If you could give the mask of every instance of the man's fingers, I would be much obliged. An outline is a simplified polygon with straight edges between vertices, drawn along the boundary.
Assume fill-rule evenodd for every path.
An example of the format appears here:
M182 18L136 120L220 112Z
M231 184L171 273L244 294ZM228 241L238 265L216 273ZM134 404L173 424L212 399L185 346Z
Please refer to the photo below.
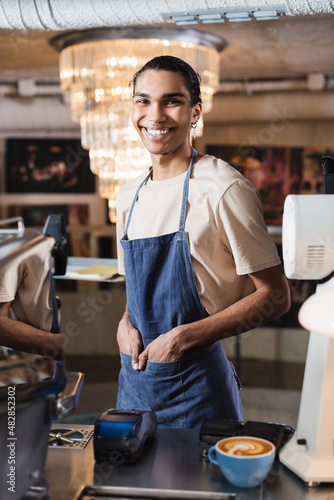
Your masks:
M137 342L135 346L132 346L132 366L134 370L138 370L139 368L139 357L142 347L142 343L141 338L138 331L138 337Z
M139 356L139 353L135 353L135 355L133 352L132 357L132 366L134 370L138 370L139 366L139 362L138 364L139 358L138 360Z
M143 370L145 368L148 357L148 352L145 350L140 354L138 364L138 370Z

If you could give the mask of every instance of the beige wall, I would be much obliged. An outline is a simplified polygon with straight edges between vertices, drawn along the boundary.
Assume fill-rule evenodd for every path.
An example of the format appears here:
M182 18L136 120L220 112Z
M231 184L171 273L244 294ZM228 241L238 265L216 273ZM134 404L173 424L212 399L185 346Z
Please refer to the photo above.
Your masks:
M196 146L201 153L205 152L206 145L211 144L239 145L241 149L251 145L265 146L316 147L334 147L334 92L291 92L281 93L274 93L252 95L220 94L214 97L212 111L204 116L204 135L196 140Z

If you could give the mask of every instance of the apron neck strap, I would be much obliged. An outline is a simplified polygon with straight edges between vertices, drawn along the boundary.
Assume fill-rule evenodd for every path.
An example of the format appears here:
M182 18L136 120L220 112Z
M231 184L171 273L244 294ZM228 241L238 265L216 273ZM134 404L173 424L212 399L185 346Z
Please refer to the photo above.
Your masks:
M127 222L125 229L124 235L126 235L127 234L129 225L131 220L132 214L136 201L137 201L139 192L142 187L147 181L151 175L151 168L149 172L149 173L141 183L138 188L134 197L130 210Z
M189 185L189 181L193 166L195 160L197 155L197 151L193 148L192 149L192 154L187 173L184 183L183 192L181 211L180 217L179 230L181 232L183 232L185 227L185 222L187 206L188 189Z
M195 159L197 155L197 151L192 147L192 154L191 158L186 177L184 182L182 202L181 212L180 219L179 227L179 231L184 232L187 203L187 200L189 181ZM125 230L124 235L127 235L129 225L131 220L133 210L138 197L139 192L142 187L148 180L151 174L151 170L139 186L134 197L130 210Z

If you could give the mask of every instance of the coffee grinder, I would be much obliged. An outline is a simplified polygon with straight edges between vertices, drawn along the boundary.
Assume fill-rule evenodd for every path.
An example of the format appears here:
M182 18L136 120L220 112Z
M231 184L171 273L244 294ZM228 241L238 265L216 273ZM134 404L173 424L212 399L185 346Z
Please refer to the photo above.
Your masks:
M310 331L310 335L296 432L292 438L282 449L279 454L280 461L311 486L321 482L334 482L334 456L333 452L334 434L334 404L332 384L334 379L334 314L333 310L334 296L334 185L333 181L334 171L334 159L324 156L322 163L324 174L325 194L303 195L289 195L285 200L282 229L284 269L288 278L299 279L318 280L316 293L306 300L299 312L299 321L304 328Z

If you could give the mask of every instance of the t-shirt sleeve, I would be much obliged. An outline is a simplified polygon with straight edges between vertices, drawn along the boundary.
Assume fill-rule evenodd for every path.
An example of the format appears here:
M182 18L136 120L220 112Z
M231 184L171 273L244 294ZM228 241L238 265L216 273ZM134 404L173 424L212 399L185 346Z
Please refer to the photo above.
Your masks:
M22 267L13 262L12 262L0 267L0 302L12 302L15 298L16 294L21 282L23 276L22 273Z
M232 254L235 262L236 270L238 275L248 274L272 267L280 264L280 259L275 245L270 237L264 220L261 202L259 194L253 185L247 180L238 180L231 185L225 192L220 200L219 207L219 219L222 226L223 243Z

